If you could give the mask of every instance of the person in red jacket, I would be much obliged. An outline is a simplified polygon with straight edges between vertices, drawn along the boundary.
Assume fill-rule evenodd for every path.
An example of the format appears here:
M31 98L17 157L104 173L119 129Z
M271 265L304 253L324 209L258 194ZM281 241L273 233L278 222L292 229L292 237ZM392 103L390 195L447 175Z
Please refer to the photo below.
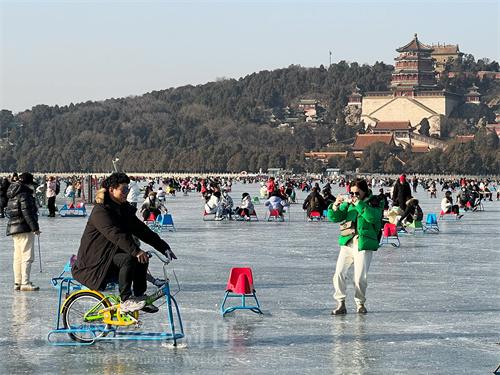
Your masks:
M275 190L276 189L275 178L273 177L269 177L266 187L267 187L268 198L270 198L272 194Z

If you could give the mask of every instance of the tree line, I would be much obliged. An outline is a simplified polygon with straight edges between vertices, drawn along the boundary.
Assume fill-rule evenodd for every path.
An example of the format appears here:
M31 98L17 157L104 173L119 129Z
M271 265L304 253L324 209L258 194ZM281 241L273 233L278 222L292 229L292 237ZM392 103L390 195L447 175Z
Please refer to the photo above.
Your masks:
M0 171L24 170L45 172L86 171L106 172L112 169L111 161L118 156L121 168L127 171L159 172L164 171L194 172L198 171L233 172L266 170L271 167L292 169L296 172L317 171L324 167L320 162L304 159L304 151L346 147L338 142L351 139L360 127L346 125L343 112L349 95L356 85L364 91L387 90L393 66L379 62L372 65L341 62L328 67L308 68L295 65L271 71L263 71L238 79L226 79L195 86L190 85L147 93L141 96L58 106L39 105L17 114L7 110L0 111ZM306 98L318 99L326 110L325 121L312 126L306 122L294 124L293 130L279 127L269 119L272 113L282 113L283 108ZM476 81L485 94L498 90L498 83L490 80ZM442 82L449 86L467 86L471 78L458 77ZM468 113L464 131L471 127L470 122L485 114L491 117L491 113L482 107L483 113ZM448 132L452 133L460 126L451 124Z

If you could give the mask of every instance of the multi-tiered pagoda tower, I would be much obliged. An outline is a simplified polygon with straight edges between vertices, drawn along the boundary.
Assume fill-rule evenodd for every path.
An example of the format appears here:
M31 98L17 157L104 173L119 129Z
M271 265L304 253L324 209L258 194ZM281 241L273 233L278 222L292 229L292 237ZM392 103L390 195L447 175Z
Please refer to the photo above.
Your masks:
M376 92L366 92L362 99L362 111L361 118L364 122L366 127L374 128L378 122L410 122L412 128L418 129L420 123L424 118L428 120L431 128L430 134L439 137L442 122L463 99L461 96L443 90L438 87L433 66L434 61L431 56L433 48L422 43L415 34L413 40L396 50L400 54L395 59L395 67L390 84L390 91Z
M404 46L395 50L401 54L395 58L395 69L391 81L391 88L394 92L396 96L414 95L416 92L424 90L435 90L438 88L433 67L433 61L431 56L432 48L420 42L415 34L414 39Z

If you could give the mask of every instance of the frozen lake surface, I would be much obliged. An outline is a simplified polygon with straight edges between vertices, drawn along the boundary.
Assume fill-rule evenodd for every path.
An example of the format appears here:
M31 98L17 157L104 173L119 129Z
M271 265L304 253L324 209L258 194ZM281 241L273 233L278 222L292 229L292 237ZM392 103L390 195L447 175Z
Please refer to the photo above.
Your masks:
M186 337L177 348L156 342L101 342L89 347L54 347L46 342L47 332L54 327L57 307L56 290L50 286L50 278L59 274L70 255L76 253L86 220L82 218L40 218L43 273L39 273L38 258L33 265L32 280L42 288L39 293L13 292L12 240L4 236L7 219L0 219L0 268L2 323L0 338L0 374L34 373L38 374L71 373L106 374L209 373L427 374L490 374L500 362L500 291L500 202L485 202L485 212L466 213L461 221L440 222L441 233L401 237L402 247L384 246L374 255L369 273L369 285L367 295L368 315L356 315L351 284L348 290L348 315L336 317L329 315L334 306L332 278L339 249L337 223L307 223L300 205L292 205L290 223L263 222L265 207L256 206L261 222L202 222L202 201L197 193L188 195L166 200L178 232L162 234L179 258L173 265L182 288L177 297L185 326ZM261 316L241 310L222 319L219 310L230 268L236 266L249 266L253 268L255 287L265 315ZM429 199L421 189L418 194L424 213L439 212L440 199ZM235 184L231 194L236 204L244 190L258 196L258 185ZM163 307L158 314L145 316L143 329L154 329L162 320ZM151 266L154 274L161 275L161 265L153 260ZM300 201L306 196L302 193L297 193Z

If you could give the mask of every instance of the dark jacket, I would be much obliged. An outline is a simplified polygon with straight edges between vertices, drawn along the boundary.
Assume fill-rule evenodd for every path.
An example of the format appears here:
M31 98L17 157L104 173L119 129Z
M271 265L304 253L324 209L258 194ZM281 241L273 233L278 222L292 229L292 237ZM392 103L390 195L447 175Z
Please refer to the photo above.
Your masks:
M406 203L408 199L410 199L412 192L411 193L411 188L408 182L406 180L403 184L398 180L394 186L394 188L392 198L393 202L393 206L397 206L404 210L406 209Z
M307 197L304 201L302 209L307 210L307 214L309 217L312 211L316 211L322 214L323 212L327 207L325 203L324 198L316 191L312 191Z
M78 252L77 259L72 268L73 277L82 284L92 289L98 289L104 281L115 253L123 251L135 257L140 251L139 245L134 241L132 235L138 238L163 253L171 247L164 241L136 216L136 209L128 203L119 205L107 197L104 202L95 205L90 216L83 234Z
M6 231L7 235L11 235L21 233L25 233L34 232L39 230L38 219L38 211L35 200L33 196L33 190L26 185L18 181L11 184L8 189L7 194L8 201L7 210L9 218Z
M8 199L7 196L7 192L10 185L10 182L8 178L7 177L1 178L0 176L0 207L6 207Z

